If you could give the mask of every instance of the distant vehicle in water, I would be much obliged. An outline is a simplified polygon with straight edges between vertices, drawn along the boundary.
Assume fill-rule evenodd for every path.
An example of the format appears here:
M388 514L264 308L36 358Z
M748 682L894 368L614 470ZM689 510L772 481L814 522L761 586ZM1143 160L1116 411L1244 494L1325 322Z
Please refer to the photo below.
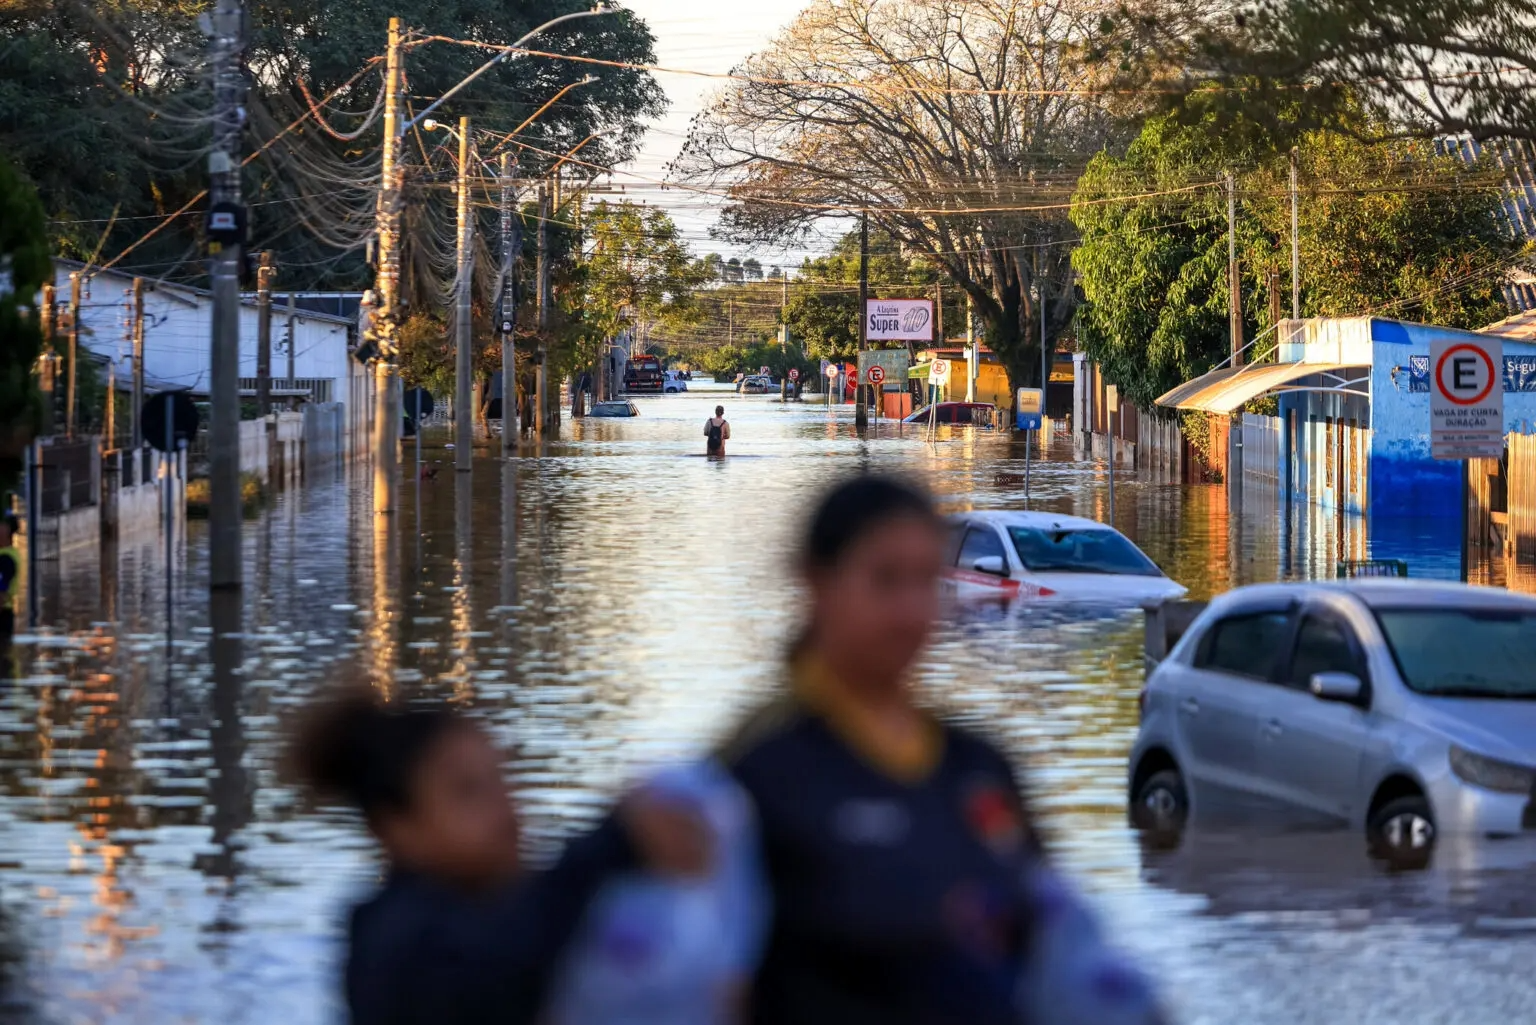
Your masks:
M661 393L664 389L664 374L660 360L656 355L642 354L628 358L623 379L625 391L631 393Z
M1424 581L1366 579L1243 587L1213 600L1151 674L1141 698L1141 728L1130 758L1128 787L1131 821L1153 835L1173 842L1188 823L1210 822L1218 808L1280 823L1342 826L1363 832L1373 854L1401 867L1419 867L1429 861L1438 836L1506 837L1536 830L1536 599L1489 588Z
M687 383L689 379L682 371L674 370L668 370L664 372L663 393L679 393L688 391Z
M621 418L636 417L640 415L638 408L634 403L625 401L596 402L588 415L593 417L614 418Z
M1090 519L1049 513L996 511L964 514L950 518L955 557L946 574L947 583L960 598L990 598L1096 602L1133 607L1147 601L1162 601L1182 597L1187 589L1169 578L1133 542L1108 525Z
M741 383L739 389L743 394L763 394L777 391L778 387L770 376L764 375L748 375Z
M996 407L992 403L938 402L935 407L925 407L911 414L902 423L915 424L929 424L931 415L936 424L961 425L971 425L988 428L994 427Z

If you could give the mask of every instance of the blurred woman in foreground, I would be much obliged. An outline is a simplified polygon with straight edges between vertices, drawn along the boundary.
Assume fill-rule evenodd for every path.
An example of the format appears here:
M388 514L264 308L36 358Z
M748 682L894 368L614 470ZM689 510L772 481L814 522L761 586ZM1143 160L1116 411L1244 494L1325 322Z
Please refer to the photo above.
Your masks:
M788 695L753 717L721 754L755 804L774 916L762 962L752 985L749 1020L757 1025L1151 1025L1161 1018L1143 977L1101 943L1091 915L1046 862L1011 766L992 744L927 713L914 697L910 674L938 616L945 533L927 495L897 481L864 475L832 489L812 517L804 542L802 569L810 600L807 625L788 662Z
M836 487L813 514L804 544L802 568L810 599L808 624L790 659L787 697L754 716L724 751L724 760L756 804L774 909L774 923L753 989L751 1019L760 1025L878 1025L1017 1022L1013 998L1027 931L1019 880L1037 851L1029 817L1008 762L989 742L933 718L914 698L909 673L937 618L945 533L927 496L897 481L866 475Z

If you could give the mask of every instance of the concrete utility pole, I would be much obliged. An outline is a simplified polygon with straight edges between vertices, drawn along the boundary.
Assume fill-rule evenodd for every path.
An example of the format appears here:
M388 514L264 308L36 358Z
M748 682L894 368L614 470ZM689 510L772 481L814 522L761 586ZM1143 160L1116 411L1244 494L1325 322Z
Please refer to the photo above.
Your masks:
M401 117L404 91L404 43L401 19L390 18L386 56L381 183L376 209L377 261L375 289L376 303L368 330L375 347L375 411L373 428L374 482L373 506L376 514L391 514L396 510L398 485L397 454L400 421L395 361L398 357L398 331L400 320L400 238L403 209L403 165L400 158L405 124Z
M71 295L70 300L70 327L68 337L68 361L66 383L66 434L72 439L75 432L77 419L77 368L80 330L80 314L82 290L81 274L73 271L70 276Z
M144 401L144 279L136 277L132 285L132 324L131 333L133 368L131 421L132 425L132 442L135 452L143 447L144 441L141 414Z
M470 119L462 116L459 123L459 160L457 190L457 270L455 286L455 345L456 367L454 404L455 436L455 467L460 473L472 470L473 434L472 380L473 372L471 286L473 265L469 173L471 154Z
M240 0L216 0L209 43L215 95L213 143L209 158L211 227L226 234L209 240L212 309L209 448L210 474L209 535L211 590L238 589L242 583L242 517L240 487L239 294L244 218L241 197L239 148L244 121L244 72L242 67L244 14Z
M258 417L265 418L271 411L271 335L272 301L271 283L276 271L272 264L272 251L265 251L261 254L257 280L258 329L256 361L256 401Z
M859 305L859 353L865 352L868 346L868 305L869 293L868 270L868 215L867 210L861 214L860 234ZM855 372L858 379L855 388L856 403L855 418L856 428L863 429L868 426L868 397L865 390L862 368L856 360Z
M50 435L56 430L57 422L56 411L56 358L54 348L57 330L56 316L57 310L56 288L51 281L43 285L40 323L43 339L43 348L38 365L40 388L44 396L45 414L43 433ZM29 544L29 553L33 547Z
M548 223L550 215L550 196L548 186L541 183L538 196L539 220L537 238L537 326L539 334L536 355L535 434L541 442L545 436L548 396L548 377L546 363L547 349L545 335L549 327L552 298L550 283L551 261L548 243Z
M515 338L517 307L516 267L521 247L520 219L514 216L516 194L514 182L516 166L510 151L503 151L500 160L501 195L500 200L500 225L502 241L502 269L500 314L502 385L502 439L504 452L511 453L516 451L518 419Z
M287 298L286 345L286 376L287 386L290 391L287 404L290 411L296 409L297 398L292 394L295 378L296 336L296 298L291 290Z
M1232 361L1233 367L1243 364L1243 332L1241 290L1235 233L1236 223L1236 196L1234 176L1229 172L1226 177L1228 208L1229 274L1229 315Z
M1299 233L1299 200L1298 177L1299 151L1298 147L1293 147L1290 152L1291 247L1292 319L1300 319L1300 256Z

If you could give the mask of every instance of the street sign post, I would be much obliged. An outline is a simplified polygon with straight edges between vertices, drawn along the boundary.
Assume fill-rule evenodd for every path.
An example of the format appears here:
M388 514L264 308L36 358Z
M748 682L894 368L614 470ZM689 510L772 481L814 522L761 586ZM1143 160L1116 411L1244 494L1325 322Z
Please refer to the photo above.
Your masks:
M1020 430L1039 430L1043 428L1042 389L1021 388L1017 389L1016 428Z
M1496 337L1466 335L1432 341L1429 354L1431 455L1436 460L1461 460L1460 503L1460 562L1462 582L1469 579L1469 460L1479 458L1501 459L1504 452L1504 394L1502 341Z
M796 368L791 368L788 372L788 376L791 381L798 381L800 377L800 371Z
M948 382L950 371L950 366L947 360L940 359L936 359L932 361L930 368L930 378L937 384L942 385Z
M1468 337L1464 338L1436 340L1430 346L1430 428L1432 455L1436 459L1502 458L1504 450L1503 344L1497 337Z
M886 375L883 367L877 363L869 367L866 376L868 384L876 386L883 384Z

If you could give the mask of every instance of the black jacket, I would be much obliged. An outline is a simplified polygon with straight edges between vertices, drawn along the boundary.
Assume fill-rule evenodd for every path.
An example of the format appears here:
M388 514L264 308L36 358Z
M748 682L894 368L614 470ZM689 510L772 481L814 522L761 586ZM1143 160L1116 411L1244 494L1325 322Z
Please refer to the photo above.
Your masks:
M990 744L959 729L943 726L943 750L933 771L915 781L898 781L859 757L826 720L805 706L789 700L762 714L722 753L729 767L755 801L775 914L764 959L752 990L752 1025L1015 1025L1012 994L1027 932L1020 886L1022 869L1037 852L1010 765Z
M352 1025L529 1025L541 1011L550 979L592 896L611 876L634 866L634 854L616 820L611 820L592 833L571 843L557 864L491 896L468 896L430 879L404 871L393 871L380 892L353 910L350 926L350 947L344 980Z

